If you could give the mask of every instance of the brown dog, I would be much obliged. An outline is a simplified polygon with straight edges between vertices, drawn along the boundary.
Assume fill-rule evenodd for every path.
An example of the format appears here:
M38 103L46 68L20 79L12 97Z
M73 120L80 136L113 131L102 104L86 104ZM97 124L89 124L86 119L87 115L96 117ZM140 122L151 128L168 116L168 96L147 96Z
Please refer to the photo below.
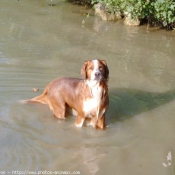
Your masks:
M95 128L104 129L105 125L105 114L108 107L109 102L108 95L108 86L107 86L109 71L106 62L103 60L91 60L85 62L81 70L81 74L84 79L68 78L64 77L53 80L50 84L47 85L42 95L38 96L27 101L28 102L35 102L44 104L48 104L53 113L57 118L61 119L65 119L65 113L67 105L71 108L77 111L77 115L75 123L76 127L82 127L86 120Z

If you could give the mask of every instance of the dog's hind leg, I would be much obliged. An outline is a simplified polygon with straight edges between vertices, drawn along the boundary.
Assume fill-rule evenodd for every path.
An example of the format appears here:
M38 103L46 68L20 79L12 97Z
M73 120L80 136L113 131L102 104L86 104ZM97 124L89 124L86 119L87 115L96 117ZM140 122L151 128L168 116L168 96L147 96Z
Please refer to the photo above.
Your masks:
M54 98L50 99L49 98L49 103L48 103L51 111L52 110L53 111L53 115L58 118L61 119L65 119L65 112L66 108L64 103L60 101L59 102Z

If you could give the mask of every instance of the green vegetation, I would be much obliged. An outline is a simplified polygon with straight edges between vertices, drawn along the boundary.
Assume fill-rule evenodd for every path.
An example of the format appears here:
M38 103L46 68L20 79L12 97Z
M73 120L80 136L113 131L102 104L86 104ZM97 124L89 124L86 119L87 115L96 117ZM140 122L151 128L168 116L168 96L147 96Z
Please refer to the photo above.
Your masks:
M175 0L92 0L91 2L94 6L97 2L98 3L102 4L107 12L119 14L123 17L130 15L132 19L136 18L141 20L141 22L143 21L147 21L147 23L153 26L157 26L158 25L164 28L171 29L175 29Z

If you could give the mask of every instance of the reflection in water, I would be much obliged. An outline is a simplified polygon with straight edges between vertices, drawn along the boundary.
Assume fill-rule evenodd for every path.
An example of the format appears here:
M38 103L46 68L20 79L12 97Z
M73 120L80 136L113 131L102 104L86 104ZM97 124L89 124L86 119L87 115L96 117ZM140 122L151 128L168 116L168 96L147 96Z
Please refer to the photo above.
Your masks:
M86 148L82 150L81 153L82 161L84 165L85 163L88 172L92 175L94 175L98 172L100 167L99 168L98 161L99 163L101 159L104 158L105 158L105 154L103 153L98 155L96 150L91 148Z

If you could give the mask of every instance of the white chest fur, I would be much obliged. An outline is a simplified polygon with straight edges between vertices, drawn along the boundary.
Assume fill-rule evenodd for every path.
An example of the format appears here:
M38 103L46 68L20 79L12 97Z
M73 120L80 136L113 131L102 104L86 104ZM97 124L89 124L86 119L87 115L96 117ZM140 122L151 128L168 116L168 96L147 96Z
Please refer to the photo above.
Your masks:
M86 83L88 84L91 95L91 98L87 98L83 103L83 110L85 114L86 117L91 117L95 115L98 117L100 117L99 114L99 110L101 101L102 93L102 89L99 85L99 83Z

